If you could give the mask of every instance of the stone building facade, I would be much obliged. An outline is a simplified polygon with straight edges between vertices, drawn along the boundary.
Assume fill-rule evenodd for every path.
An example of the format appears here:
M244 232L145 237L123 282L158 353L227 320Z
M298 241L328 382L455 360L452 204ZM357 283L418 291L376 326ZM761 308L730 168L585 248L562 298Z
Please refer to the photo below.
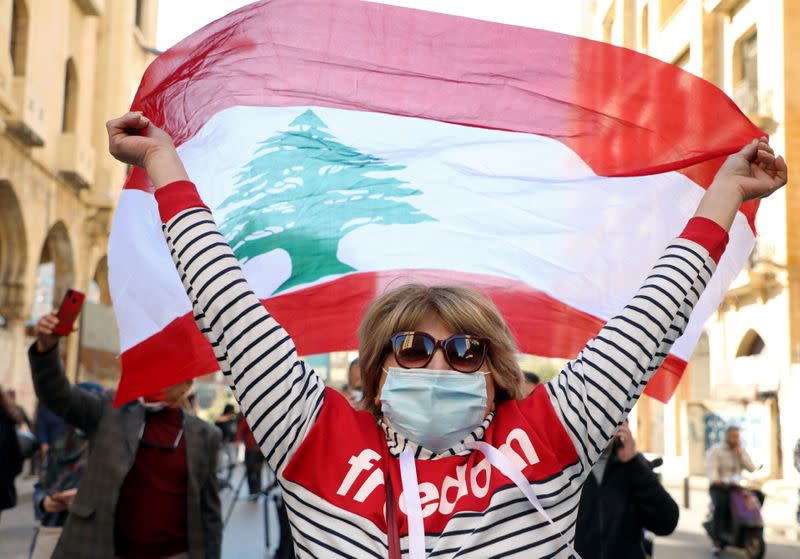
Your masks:
M703 453L729 423L741 424L747 447L763 467L756 476L766 479L799 477L792 464L792 449L800 434L800 309L800 188L791 181L784 190L763 203L756 221L758 240L747 267L732 284L724 302L707 324L676 396L667 405L645 398L635 412L639 443L645 450L664 455L670 471L684 475L703 475ZM583 33L588 37L631 48L684 68L722 88L751 120L769 134L772 146L785 156L790 166L800 163L800 105L794 83L800 81L800 53L796 39L800 34L800 3L793 0L593 0L586 3L590 13Z
M0 387L15 388L23 404L30 406L34 400L26 354L34 313L59 304L66 289L71 287L90 294L91 301L101 306L109 305L106 250L113 208L127 169L107 155L105 121L127 110L146 67L152 59L156 32L157 0L0 0ZM81 358L79 335L73 335L63 347L69 376L76 378ZM116 327L109 313L101 314L111 320L107 330L113 332Z

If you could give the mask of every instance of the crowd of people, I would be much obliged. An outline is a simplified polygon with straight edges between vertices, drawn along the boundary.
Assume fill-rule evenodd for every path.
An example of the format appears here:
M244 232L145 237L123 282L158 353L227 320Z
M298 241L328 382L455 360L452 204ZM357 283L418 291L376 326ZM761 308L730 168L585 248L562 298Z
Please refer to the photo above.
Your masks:
M25 458L38 465L32 505L36 526L30 550L31 559L58 557L101 557L113 551L114 557L219 557L223 531L217 485L230 480L220 463L237 468L240 445L244 453L243 465L250 501L264 494L262 471L266 460L246 420L233 403L227 403L214 422L215 430L192 415L188 395L192 384L186 382L113 411L109 405L112 394L96 383L84 382L72 387L65 377L58 356L58 338L51 333L57 317L48 314L36 326L37 341L30 349L31 376L41 398L33 423L9 392L0 392L0 480L12 480L22 472ZM616 557L653 557L653 536L667 536L678 526L679 506L661 484L653 463L640 453L626 419L596 461L580 492L574 548L582 559ZM717 535L729 529L731 491L743 470L752 472L757 468L741 442L739 426L727 427L723 441L708 450L706 458L715 553L722 547ZM363 407L363 388L358 358L349 363L347 382L339 390L355 410ZM281 505L278 518L280 537L276 559L294 557L286 507ZM0 483L0 511L17 503L13 483ZM525 393L529 396L542 383L537 374L524 371ZM104 453L93 460L89 471L90 444ZM794 450L795 467L800 471L800 439ZM197 502L199 515L190 515L186 502ZM85 475L80 500L75 505L79 484ZM204 537L193 542L188 536L191 531Z
M219 431L207 453L187 453L183 437L190 444L199 432L212 435L207 426L185 429L186 422L197 424L199 420L182 416L189 412L187 383L165 390L162 395L145 398L115 411L108 407L111 394L95 383L86 382L70 387L58 359L58 340L50 333L56 317L48 314L36 326L37 341L30 351L31 370L36 389L48 394L39 407L33 425L17 411L11 399L3 396L2 440L12 443L3 463L12 479L21 473L24 457L16 430L35 427L37 450L28 456L42 455L32 503L36 527L29 555L33 559L57 557L102 557L112 544L114 557L218 557L222 535L219 501L212 484L197 496L191 496L191 485L203 487L201 481L188 479L190 469L207 471L216 465L208 460L216 452L229 456L224 463L236 465L239 445L244 445L244 474L251 501L263 494L262 473L265 459L244 417L228 402L213 424ZM678 507L659 483L648 461L637 450L630 430L624 425L593 469L582 491L575 547L582 557L634 557L629 550L642 548L647 529L658 535L668 535L677 525ZM340 390L357 410L360 406L358 359L350 363L348 381ZM293 557L285 507L281 507L279 518L281 538L276 559ZM200 525L191 527L188 514L177 514L185 501L200 500ZM93 461L92 473L82 485L81 500L75 508L78 487L89 466L90 443L108 454ZM201 552L189 548L188 531L205 534ZM525 372L526 390L531 393L541 382L536 373ZM149 515L148 511L160 511L149 523L136 521ZM117 509L111 515L108 502L117 502ZM217 469L218 482L225 480L225 473ZM91 503L92 511L81 508L81 502ZM79 545L90 531L98 533ZM139 445L131 451L135 432ZM598 516L605 519L602 526L593 521ZM186 452L185 461L174 459Z
M167 244L194 308L197 324L210 343L241 411L227 406L213 426L194 414L190 380L115 408L110 395L99 386L69 383L60 360L55 313L40 318L29 353L32 381L41 407L37 439L41 475L33 503L38 525L32 556L66 558L220 558L223 530L218 463L221 452L235 463L236 443L244 444L246 478L252 499L263 493L262 469L270 468L282 493L282 520L292 528L289 549L302 556L389 557L464 556L647 557L650 533L666 536L676 528L679 509L639 451L625 418L682 330L724 251L734 214L744 201L766 196L786 184L786 165L762 138L727 159L682 233L667 248L630 303L549 382L520 370L516 340L492 302L464 287L405 285L384 292L366 310L359 332L359 359L351 364L347 385L341 392L330 388L298 358L291 338L257 300L176 153L169 136L136 112L108 122L110 154L125 163L144 167L154 184ZM15 506L14 483L26 454L21 415L11 397L0 398L0 509ZM724 512L726 478L733 470L754 467L731 428L724 445L710 452L711 492L717 514Z

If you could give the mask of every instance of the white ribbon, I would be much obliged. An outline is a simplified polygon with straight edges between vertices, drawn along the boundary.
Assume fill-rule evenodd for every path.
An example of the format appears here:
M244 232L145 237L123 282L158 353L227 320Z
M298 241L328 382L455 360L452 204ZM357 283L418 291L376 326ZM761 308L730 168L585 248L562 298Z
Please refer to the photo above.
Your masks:
M581 559L579 555L575 550L571 542L560 532L551 518L544 510L531 486L529 481L525 478L520 469L512 464L508 457L496 448L482 441L471 442L464 444L468 449L480 451L487 459L489 463L514 482L534 507L556 530L562 542L567 546L570 551L577 559Z
M425 559L425 544L424 523L415 465L414 451L405 449L400 456L401 481L403 490L402 494L408 520L409 544L409 553L410 559Z
M424 525L413 451L405 449L400 456L400 467L403 492L402 494L408 520L409 546L409 559L425 559L425 540ZM515 467L505 454L487 443L480 441L465 443L467 448L481 452L486 458L489 463L514 482L534 507L555 529L562 541L577 559L581 559L570 541L560 532L551 518L545 511L540 503L529 482L522 473L521 469Z

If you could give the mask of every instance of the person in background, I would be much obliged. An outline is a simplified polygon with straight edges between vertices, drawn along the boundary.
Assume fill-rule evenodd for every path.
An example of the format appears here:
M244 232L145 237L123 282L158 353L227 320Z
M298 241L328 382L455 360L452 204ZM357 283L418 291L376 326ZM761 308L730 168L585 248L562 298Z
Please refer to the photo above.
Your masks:
M799 473L800 471L800 439L798 439L794 449L794 466Z
M649 556L644 550L650 545L644 539L644 529L661 536L670 535L677 526L679 515L678 505L663 487L647 459L639 452L626 420L594 466L583 487L579 505L576 529L575 549L583 559L643 559Z
M0 390L0 511L16 506L17 496L14 482L17 475L22 471L23 457L16 432L17 416L11 403L2 390Z
M90 455L75 495L69 499L69 513L53 555L54 559L164 558L219 559L221 550L222 522L216 472L216 460L222 437L217 429L185 411L186 397L192 386L191 381L174 385L155 395L114 408L111 398L70 384L65 375L58 354L58 337L52 331L59 321L54 313L41 318L35 329L36 341L28 351L34 387L41 402L69 424L85 432L89 439Z
M741 474L744 469L752 473L756 469L749 455L742 445L740 435L740 428L736 426L730 426L726 429L725 440L711 447L706 453L706 467L710 485L709 491L713 507L712 529L713 549L716 554L721 553L721 545L719 536L725 528L728 521L730 508L730 487Z
M363 398L363 386L358 358L355 358L350 362L348 370L348 382L343 388L342 393L353 407L357 408Z
M237 420L234 406L229 403L224 406L222 414L217 418L214 424L220 430L222 437L222 443L224 444L233 442L236 435L237 427Z
M196 416L200 413L200 405L198 395L193 389L186 395L186 404L187 402L186 410Z
M798 439L794 449L794 466L799 473L800 471L800 439ZM798 489L798 506L796 514L796 519L798 524L800 524L800 489Z
M55 414L45 406L40 403L37 408L35 421L36 429L35 433L39 446L39 453L42 460L46 457L52 443L62 437L67 427L66 423L62 418Z
M23 407L17 403L16 396L16 391L13 389L8 389L6 393L10 405L16 418L17 428L26 429L33 434L35 431L34 427L28 415Z
M42 453L42 466L38 482L34 486L33 504L34 516L38 523L33 539L30 559L49 559L53 554L68 514L68 510L76 495L79 482L88 461L88 437L84 431L68 424L61 418L40 404L37 414L37 436L41 442ZM98 384L90 382L79 383L79 388L104 396L104 389Z
M224 406L222 414L216 419L214 424L220 431L222 438L222 452L220 459L219 469L221 477L220 479L223 487L228 487L230 483L230 478L235 467L237 456L234 440L236 435L238 423L235 408L232 404L228 403Z
M243 416L239 422L235 437L237 443L243 443L245 448L245 466L249 492L249 500L256 500L261 493L263 488L262 483L262 471L265 459L253 434L246 420Z
M28 475L32 476L36 474L38 464L40 460L38 452L39 446L35 432L35 428L24 408L16 402L16 390L8 389L6 395L16 421L16 430L23 457L23 460L29 460L29 471Z
M540 377L535 373L528 371L523 371L523 373L525 384L524 389L527 396L541 383Z

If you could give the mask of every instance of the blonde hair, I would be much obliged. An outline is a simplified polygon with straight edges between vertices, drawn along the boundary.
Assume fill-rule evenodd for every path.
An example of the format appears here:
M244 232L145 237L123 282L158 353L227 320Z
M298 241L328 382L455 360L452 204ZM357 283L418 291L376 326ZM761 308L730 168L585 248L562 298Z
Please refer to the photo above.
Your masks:
M376 299L367 310L359 328L359 361L363 386L363 408L377 417L381 414L375 402L379 387L384 360L390 352L389 339L393 333L416 329L432 312L453 332L485 337L490 340L484 369L492 371L496 387L495 394L495 403L511 399L515 400L523 397L523 375L517 360L518 349L514 338L500 313L491 301L471 289L455 286L427 286L419 284L409 284L391 290Z

